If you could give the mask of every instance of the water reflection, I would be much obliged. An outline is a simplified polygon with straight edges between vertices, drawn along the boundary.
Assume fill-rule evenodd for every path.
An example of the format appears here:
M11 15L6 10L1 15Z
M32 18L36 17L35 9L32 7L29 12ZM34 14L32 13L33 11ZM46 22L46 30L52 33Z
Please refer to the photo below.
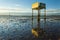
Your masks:
M32 40L33 39L33 40L37 40L37 38L34 37L31 32L32 29L32 25L31 22L32 22L31 17L2 17L0 18L0 38L1 40ZM44 22L43 19L41 19L41 28L44 30L45 30L47 35L49 35L49 37L51 37L51 35L53 35L52 37L55 37L55 38L60 37L60 21L57 21L52 19L47 19L47 21L46 21L46 27L44 27ZM37 27L37 19L36 18L34 18L34 27ZM21 18L25 18L25 19L21 19ZM53 34L54 34L54 35Z

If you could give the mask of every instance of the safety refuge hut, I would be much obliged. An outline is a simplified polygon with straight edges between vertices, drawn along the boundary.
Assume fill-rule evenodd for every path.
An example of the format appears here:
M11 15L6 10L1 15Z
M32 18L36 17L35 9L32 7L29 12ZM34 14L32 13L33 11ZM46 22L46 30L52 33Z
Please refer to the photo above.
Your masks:
M40 25L40 14L41 16L40 10L43 9L44 9L44 21L46 24L46 4L44 3L38 2L36 2L32 4L32 34L37 37L38 37L43 34L43 30L41 30ZM33 28L33 16L34 10L37 10L38 12L37 19L38 23L36 28Z

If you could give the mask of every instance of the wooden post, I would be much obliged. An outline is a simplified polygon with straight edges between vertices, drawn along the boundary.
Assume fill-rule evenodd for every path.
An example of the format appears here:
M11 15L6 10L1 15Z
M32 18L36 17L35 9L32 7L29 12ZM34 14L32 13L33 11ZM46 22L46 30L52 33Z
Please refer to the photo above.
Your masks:
M38 20L38 31L40 28L40 10L38 8L38 17L37 22Z
M45 13L44 14L44 27L46 27L46 7L44 10Z
M38 40L39 40L39 36L40 24L40 9L38 9L38 17L37 22L38 20L38 26L37 24L38 28L37 30L38 34Z
M32 29L33 27L33 8L32 10Z

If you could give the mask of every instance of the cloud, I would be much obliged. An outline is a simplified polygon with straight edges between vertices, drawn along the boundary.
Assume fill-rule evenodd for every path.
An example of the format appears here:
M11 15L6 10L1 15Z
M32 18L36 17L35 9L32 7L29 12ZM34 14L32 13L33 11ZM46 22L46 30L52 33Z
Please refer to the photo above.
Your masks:
M22 8L18 7L13 8L10 7L6 8L0 8L0 11L1 13L6 12L22 12L20 13L30 12L31 14L32 10L33 9L27 8L23 8L21 7ZM46 12L49 13L60 13L60 9L47 9ZM19 6L21 5L16 5Z
M14 14L18 15L15 13L19 13L23 15L22 13L32 13L32 10L29 8L23 8L17 7L13 8L9 7L10 8L0 8L0 16L2 14L6 15L10 13L8 12L14 12ZM60 9L48 9L46 10L47 14L58 13L60 13ZM17 5L15 6L19 6L21 5ZM44 13L43 11L42 13ZM35 12L36 12L36 11L35 10Z
M31 9L27 8L23 8L17 7L13 8L9 7L10 8L0 8L0 15L9 15L10 12L11 15L26 15L26 13L31 13ZM22 13L23 13L24 14L22 14Z
M50 13L60 13L60 9L49 9L45 12Z
M26 12L30 12L32 11L28 8L0 8L0 13L7 12L22 12L22 13Z

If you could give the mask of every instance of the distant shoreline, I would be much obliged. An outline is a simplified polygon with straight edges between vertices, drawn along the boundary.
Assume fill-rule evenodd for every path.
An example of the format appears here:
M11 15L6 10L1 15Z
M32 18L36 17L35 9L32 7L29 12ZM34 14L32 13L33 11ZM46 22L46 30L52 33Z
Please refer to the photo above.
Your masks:
M59 16L55 15L57 16L52 15L50 16L46 16L47 20L48 19L60 20L60 14ZM15 15L0 15L0 17L9 17L7 16L14 17L33 17L31 16L27 16ZM44 16L41 16L41 18L44 18ZM33 16L36 17L37 19L37 16Z

